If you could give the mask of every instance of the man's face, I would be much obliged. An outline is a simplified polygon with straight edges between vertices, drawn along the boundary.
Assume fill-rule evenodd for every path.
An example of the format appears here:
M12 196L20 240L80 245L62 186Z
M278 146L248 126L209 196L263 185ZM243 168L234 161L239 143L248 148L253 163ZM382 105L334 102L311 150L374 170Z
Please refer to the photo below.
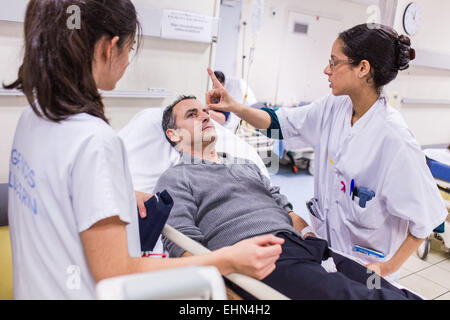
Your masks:
M178 139L177 143L182 147L190 147L198 145L199 149L200 148L215 141L217 137L215 127L210 118L209 112L204 105L195 99L188 99L180 102L173 108L173 114L176 123L177 129L169 129L167 133L168 134L175 134L175 139ZM169 130L175 130L170 133Z

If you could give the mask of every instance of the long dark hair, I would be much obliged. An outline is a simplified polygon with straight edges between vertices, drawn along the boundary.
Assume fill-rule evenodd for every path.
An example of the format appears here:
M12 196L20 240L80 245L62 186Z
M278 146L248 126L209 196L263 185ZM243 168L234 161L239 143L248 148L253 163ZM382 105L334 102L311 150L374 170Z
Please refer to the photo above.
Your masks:
M104 112L104 106L92 73L92 65L95 46L98 40L105 36L111 38L119 36L118 47L120 51L125 44L135 40L137 34L139 48L142 34L135 7L130 0L30 0L26 12L24 27L25 48L23 62L18 73L18 79L11 84L2 86L7 89L17 89L22 91L36 114L41 117L57 122L67 119L71 115L82 113L87 113L102 119L107 122ZM78 28L69 28L68 21L71 16L69 12L71 6L77 6L79 10L81 23Z
M343 53L352 61L352 65L357 66L363 60L369 61L371 68L371 72L369 80L372 79L377 92L381 92L381 88L396 78L399 70L406 70L409 66L409 62L415 58L415 50L411 48L411 42L408 36L398 34L395 30L387 26L376 24L360 24L345 31L339 34L339 38L343 44Z

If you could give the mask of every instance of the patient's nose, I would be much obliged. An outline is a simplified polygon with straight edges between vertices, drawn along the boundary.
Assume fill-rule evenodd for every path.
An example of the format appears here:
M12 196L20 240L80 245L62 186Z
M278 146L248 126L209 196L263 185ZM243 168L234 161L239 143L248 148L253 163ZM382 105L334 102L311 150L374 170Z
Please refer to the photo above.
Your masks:
M205 110L202 110L201 115L202 119L202 123L208 122L210 121L210 117L209 113L204 111Z

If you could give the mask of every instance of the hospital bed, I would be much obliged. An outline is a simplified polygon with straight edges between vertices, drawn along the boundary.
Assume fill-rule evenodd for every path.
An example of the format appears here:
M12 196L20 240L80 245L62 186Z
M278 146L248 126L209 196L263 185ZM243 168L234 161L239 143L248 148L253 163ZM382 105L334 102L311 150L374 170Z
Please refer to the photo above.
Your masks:
M260 132L244 122L243 130L244 135L238 133L238 135L245 139L247 135L252 137L251 138L247 138L249 143L253 145L251 139L258 141L257 148L257 152L260 154L265 152L269 155L266 157L271 157L272 152L278 156L280 164L285 165L290 165L293 172L297 173L301 170L306 170L312 175L314 175L314 149L302 142L296 137L280 140L276 140L268 138ZM271 105L271 104L264 102L259 102L252 105L253 108L262 109L263 107L271 109L275 111L281 107ZM308 104L302 102L297 107L301 107ZM269 160L263 159L264 163L269 163ZM245 130L246 127L252 128ZM274 160L272 157L270 161ZM263 136L261 138L257 136Z
M306 146L302 148L292 149L283 150L282 155L280 162L282 164L290 164L293 172L297 174L299 170L306 170L310 175L314 175L314 149L311 147L306 147ZM284 141L283 149L286 144Z
M236 131L236 135L246 142L256 151L261 158L263 162L266 166L269 166L272 160L272 152L274 152L274 146L276 146L276 140L269 138L258 130L247 123L242 121Z
M152 108L141 111L118 133L125 145L128 155L129 164L135 190L147 193L153 193L157 181L160 175L170 167L176 164L179 159L179 154L167 141L161 127L163 108ZM217 152L227 153L234 157L245 158L255 163L260 169L263 174L270 178L267 168L257 152L245 141L234 134L230 131L215 123L218 136L216 147ZM247 276L239 274L232 274L226 277L259 300L283 300L288 298L270 287L259 281ZM206 248L189 238L167 224L163 230L163 235L186 251L194 255L204 254L210 251ZM134 280L134 276L127 276L116 281L115 279L110 280L120 291L116 297L123 297L123 282L130 277ZM157 255L165 252L160 239L153 252ZM175 284L171 287L174 292L178 290ZM190 273L190 269L178 271ZM405 288L396 283L392 283L401 288ZM352 259L349 255L342 254ZM182 286L179 290L185 290ZM142 284L147 283L145 279Z
M300 169L308 171L310 175L314 175L314 149L310 146L299 140L297 136L292 138L282 140L280 163L285 164L291 164L293 173L297 173ZM309 104L311 102L300 102L297 107L302 107Z
M448 149L431 149L425 150L427 164L433 176L440 191L447 209L450 213L450 150ZM431 240L436 240L441 243L441 250L450 254L450 216L448 216L446 220L441 225L434 229L432 234L424 241L417 251L417 255L422 259L426 259L431 247Z

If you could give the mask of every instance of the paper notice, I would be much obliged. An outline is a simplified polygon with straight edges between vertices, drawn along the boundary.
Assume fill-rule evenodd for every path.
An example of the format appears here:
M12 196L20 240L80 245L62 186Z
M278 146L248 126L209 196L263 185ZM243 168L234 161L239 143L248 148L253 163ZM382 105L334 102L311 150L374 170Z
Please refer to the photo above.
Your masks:
M171 10L164 10L162 21L161 34L161 38L184 40L202 42L208 43L212 41L215 19L211 17L186 12Z

